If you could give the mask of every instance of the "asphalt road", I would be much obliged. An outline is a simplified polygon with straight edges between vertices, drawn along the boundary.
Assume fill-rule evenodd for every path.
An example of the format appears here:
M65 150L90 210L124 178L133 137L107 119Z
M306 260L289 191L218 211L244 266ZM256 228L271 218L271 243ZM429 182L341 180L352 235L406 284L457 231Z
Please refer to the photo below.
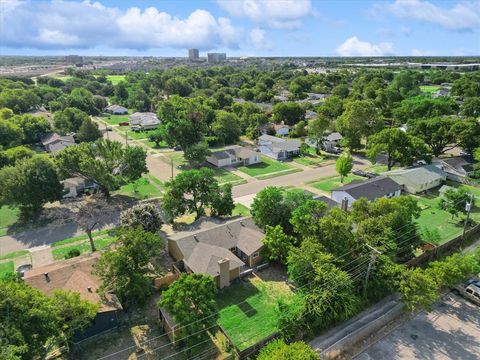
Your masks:
M353 358L354 360L417 359L439 360L447 359L478 360L480 356L480 317L479 312L480 308L459 296L450 293L434 305L432 311L428 313L422 312L418 314L413 318L403 323L380 340Z

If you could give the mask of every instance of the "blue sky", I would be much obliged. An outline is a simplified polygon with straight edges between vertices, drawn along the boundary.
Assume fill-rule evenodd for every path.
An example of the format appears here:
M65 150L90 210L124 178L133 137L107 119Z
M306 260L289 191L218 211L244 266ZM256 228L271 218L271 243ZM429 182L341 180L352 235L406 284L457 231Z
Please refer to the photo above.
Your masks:
M118 0L81 1L41 0L0 0L0 55L63 55L69 53L88 55L129 55L184 56L189 47L199 48L203 56L206 51L223 51L232 56L373 56L392 55L480 55L480 0L451 1L397 0L384 1L340 0L334 1L298 0Z

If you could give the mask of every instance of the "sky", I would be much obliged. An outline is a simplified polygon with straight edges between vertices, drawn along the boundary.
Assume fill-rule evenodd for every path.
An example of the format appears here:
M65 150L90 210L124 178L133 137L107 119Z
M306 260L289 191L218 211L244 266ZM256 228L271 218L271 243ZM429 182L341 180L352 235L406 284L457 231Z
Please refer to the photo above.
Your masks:
M62 55L66 54L136 56L186 56L188 48L198 48L202 57L208 52L226 52L228 56L461 56L480 55L480 0L451 1L403 0L378 1L354 0L134 0L65 1L58 0L0 0L0 55Z

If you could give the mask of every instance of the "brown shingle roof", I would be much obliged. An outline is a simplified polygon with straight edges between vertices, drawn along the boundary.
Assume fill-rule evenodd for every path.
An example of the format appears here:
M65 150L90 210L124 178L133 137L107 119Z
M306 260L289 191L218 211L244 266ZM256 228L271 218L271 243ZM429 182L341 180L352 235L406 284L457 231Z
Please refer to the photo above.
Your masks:
M96 276L92 274L92 267L98 261L99 253L93 255L78 257L54 263L46 266L35 268L25 273L24 281L31 286L41 291L47 295L51 295L54 290L61 289L68 291L78 292L81 298L90 302L100 304L100 308L99 312L105 312L122 309L114 294L106 294L105 299L101 298L97 291L101 284L101 280Z

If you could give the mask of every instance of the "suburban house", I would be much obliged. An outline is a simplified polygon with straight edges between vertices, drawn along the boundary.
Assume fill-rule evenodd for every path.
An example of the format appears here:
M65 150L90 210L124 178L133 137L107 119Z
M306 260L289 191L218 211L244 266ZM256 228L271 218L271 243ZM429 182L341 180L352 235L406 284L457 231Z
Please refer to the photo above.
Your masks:
M50 124L52 124L53 120L52 114L43 107L40 107L28 113L29 114L33 116L45 118Z
M63 198L73 198L77 197L82 194L83 194L86 189L92 189L96 188L96 184L89 180L87 180L81 177L71 177L73 178L68 178L62 181L64 189L64 193Z
M324 147L326 151L330 151L331 150L335 147L337 147L340 145L340 141L344 138L343 137L340 133L336 132L334 132L325 137L324 142Z
M91 325L80 334L74 335L74 340L78 341L100 333L118 326L118 315L122 308L118 300L114 294L108 293L99 295L98 290L101 284L101 280L96 276L92 274L93 265L98 261L99 253L96 254L77 257L62 261L58 261L50 265L38 267L34 267L33 269L26 272L23 279L28 284L49 296L56 290L60 289L79 293L81 299L89 301L100 305L98 312Z
M283 124L277 124L270 122L265 124L260 127L260 133L263 134L268 134L271 129L271 133L275 133L275 135L280 136L284 136L288 135L290 131L290 127L289 126L282 123Z
M419 193L439 186L446 180L447 176L445 172L435 165L427 165L425 166L389 171L382 174L388 177L400 185L402 185L404 191L413 194Z
M63 136L56 133L49 133L42 137L41 140L42 145L44 146L46 151L53 153L60 151L67 147L76 145L75 140L72 136L67 135Z
M168 248L171 255L183 265L184 270L191 273L198 273L211 275L215 280L219 288L229 286L231 282L238 278L242 271L259 264L263 259L262 253L264 247L262 241L264 237L262 230L255 225L251 217L244 217L231 220L218 220L206 218L200 219L193 224L185 231L176 233L168 238Z
M119 115L128 114L128 109L122 106L113 104L106 107L105 110L107 112L114 115Z
M130 125L133 130L152 130L156 128L160 124L160 120L157 117L155 113L149 112L136 112L129 116Z
M363 181L361 180L355 180L350 183L339 188L333 189L331 196L334 201L342 205L346 200L349 206L358 199L365 198L370 201L387 196L388 198L400 196L402 188L401 186L391 179L385 176L379 176L368 180Z
M208 156L206 160L217 167L233 166L240 165L250 165L255 164L261 162L259 153L244 147L236 145L224 147L224 150L212 152L211 156Z
M284 160L292 157L299 154L299 149L301 144L300 140L296 139L284 139L269 135L263 135L259 137L259 146L261 153L274 159L279 160Z
M469 156L456 156L454 157L434 160L433 163L441 168L446 174L448 179L454 181L463 183L468 182L468 177L473 173L474 169L474 161L473 157Z

